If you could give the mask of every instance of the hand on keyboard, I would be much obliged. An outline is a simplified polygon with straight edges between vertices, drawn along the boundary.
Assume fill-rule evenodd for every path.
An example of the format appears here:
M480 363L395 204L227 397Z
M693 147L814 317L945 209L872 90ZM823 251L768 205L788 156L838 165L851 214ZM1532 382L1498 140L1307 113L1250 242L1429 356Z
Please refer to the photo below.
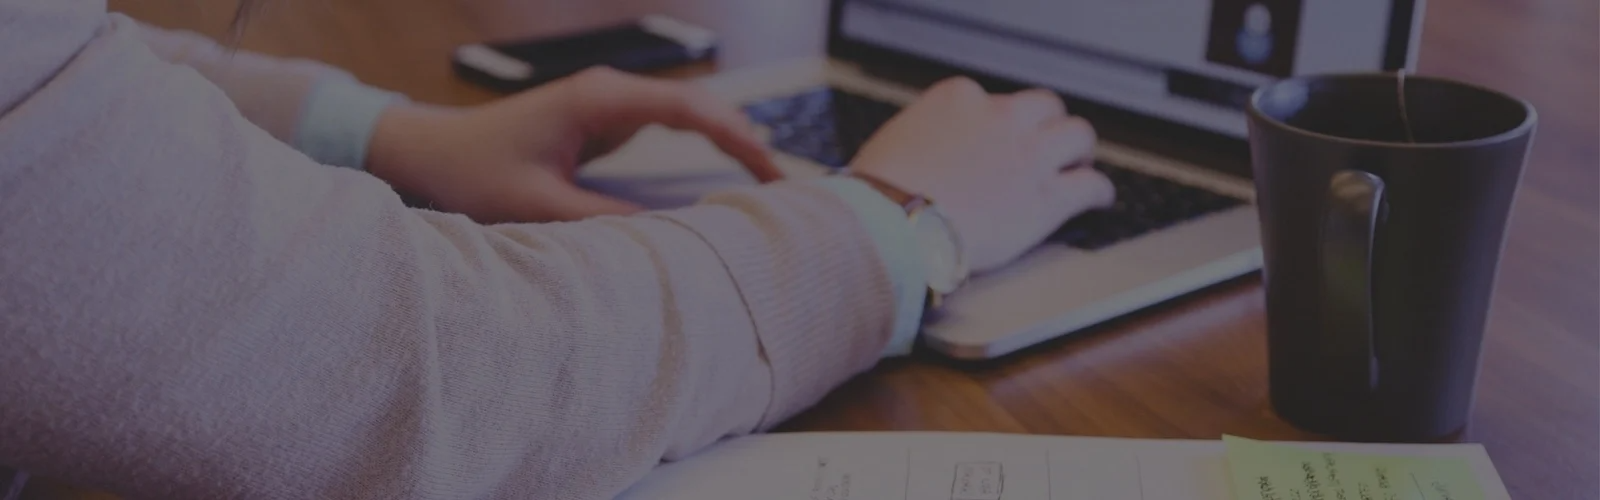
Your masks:
M752 119L769 127L772 132L771 145L777 150L835 168L848 166L867 139L902 110L897 105L841 89L826 87L750 104L745 109ZM1241 205L1244 201L1204 189L1102 162L1094 165L1115 184L1116 201L1113 205L1088 211L1070 219L1046 240L1088 251L1098 251L1145 234Z
M1094 168L1075 168L1091 163L1096 136L1088 121L1068 115L1059 97L1047 91L1028 91L1007 95L988 95L972 80L958 78L941 82L885 125L863 145L852 162L852 169L873 174L898 186L931 197L949 217L965 247L967 259L974 271L995 269L1040 243L1071 216L1113 203L1115 192L1107 177Z

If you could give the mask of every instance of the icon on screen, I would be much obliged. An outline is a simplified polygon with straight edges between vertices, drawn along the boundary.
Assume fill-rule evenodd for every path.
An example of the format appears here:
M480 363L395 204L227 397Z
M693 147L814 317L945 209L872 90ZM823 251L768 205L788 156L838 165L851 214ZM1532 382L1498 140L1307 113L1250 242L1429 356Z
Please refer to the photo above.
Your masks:
M1273 47L1272 35L1270 31L1272 22L1271 13L1264 5L1257 3L1246 8L1242 25L1236 36L1236 48L1240 57L1250 64L1258 65L1264 63L1271 54Z
M1280 77L1287 77L1292 73L1294 62L1294 49L1298 33L1302 0L1214 0L1212 7L1207 56L1207 61Z

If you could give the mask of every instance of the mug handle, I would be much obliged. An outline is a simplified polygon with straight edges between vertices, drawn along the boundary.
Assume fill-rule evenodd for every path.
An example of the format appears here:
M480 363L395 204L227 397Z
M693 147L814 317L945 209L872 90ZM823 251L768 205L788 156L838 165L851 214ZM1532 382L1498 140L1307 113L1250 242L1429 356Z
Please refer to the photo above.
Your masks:
M1375 350L1372 287L1373 244L1385 195L1385 184L1379 177L1367 172L1356 170L1342 170L1333 175L1328 188L1328 209L1323 220L1321 265L1324 288L1323 307L1324 314L1323 349L1333 360L1338 379L1353 384L1348 386L1368 393L1377 386L1380 374Z

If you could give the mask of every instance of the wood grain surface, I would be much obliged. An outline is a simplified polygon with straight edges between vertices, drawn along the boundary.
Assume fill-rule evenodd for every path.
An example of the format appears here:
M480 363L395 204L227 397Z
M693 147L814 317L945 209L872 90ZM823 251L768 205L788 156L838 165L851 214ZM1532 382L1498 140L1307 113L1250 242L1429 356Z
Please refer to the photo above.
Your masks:
M1485 353L1471 425L1460 440L1484 443L1515 498L1541 500L1600 498L1600 231L1600 51L1597 47L1597 3L1593 0L1442 0L1429 3L1419 71L1488 85L1532 100L1542 120L1515 210L1488 327ZM1321 439L1284 424L1267 408L1264 305L1258 279L1244 278L1114 321L1085 334L1053 342L1001 361L977 365L949 363L927 353L889 362L843 386L816 407L784 425L780 430L952 430L1165 438L1216 438L1225 433L1272 439ZM274 0L252 21L240 45L269 53L315 58L350 69L367 82L404 92L419 100L461 104L487 101L494 96L453 79L446 62L453 46L472 41L575 30L658 10L715 28L724 38L720 69L821 52L826 2L809 0ZM225 32L233 7L225 0L112 0L112 8L157 24L219 35ZM104 496L44 480L28 491L31 498Z

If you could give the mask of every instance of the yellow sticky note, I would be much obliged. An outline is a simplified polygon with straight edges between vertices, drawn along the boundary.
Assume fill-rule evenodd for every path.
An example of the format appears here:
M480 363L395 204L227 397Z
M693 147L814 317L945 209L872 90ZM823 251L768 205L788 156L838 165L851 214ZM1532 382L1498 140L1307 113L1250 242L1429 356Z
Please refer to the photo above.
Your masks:
M1484 495L1468 460L1457 458L1413 457L1325 452L1231 436L1224 436L1236 500L1483 500Z

